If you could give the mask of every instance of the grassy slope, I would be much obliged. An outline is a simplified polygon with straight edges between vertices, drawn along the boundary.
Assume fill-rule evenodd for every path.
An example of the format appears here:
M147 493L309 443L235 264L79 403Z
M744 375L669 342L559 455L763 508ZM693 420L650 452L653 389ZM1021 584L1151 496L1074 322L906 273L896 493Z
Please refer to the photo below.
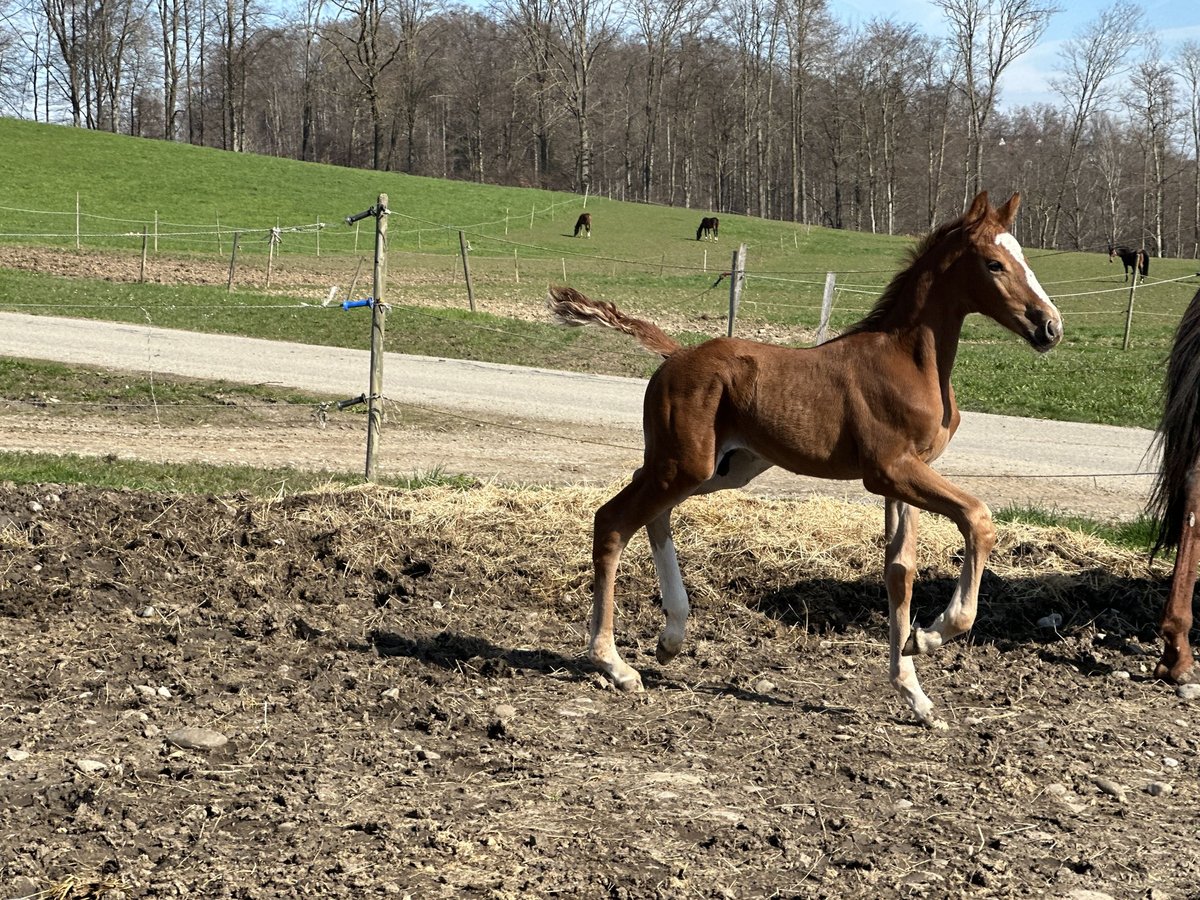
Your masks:
M911 240L722 215L722 243L698 243L692 238L701 211L637 205L590 197L595 226L591 241L571 239L570 229L584 199L567 194L462 183L301 163L0 119L0 183L7 185L0 216L1 241L55 243L56 239L10 235L68 233L73 247L75 191L85 212L85 247L140 248L140 237L114 236L149 221L235 224L248 229L338 219L367 207L381 190L390 194L391 350L645 375L654 362L609 336L467 313L406 308L405 299L461 296L462 287L454 273L458 226L469 230L479 309L486 311L494 298L538 309L547 280L561 280L564 267L572 284L648 317L669 316L696 324L688 340L723 332L728 284L712 285L736 242L748 243L749 272L737 333L752 337L760 325L816 326L825 271L839 272L833 326L843 326L859 317L899 265ZM954 380L963 408L1034 416L1152 427L1157 420L1160 373L1173 328L1195 284L1151 285L1139 293L1133 350L1120 351L1126 299L1120 268L1100 255L1032 252L1031 261L1052 295L1106 292L1059 298L1069 329L1063 347L1039 357L985 319L969 320ZM233 299L219 288L154 286L51 278L0 270L0 308L81 315L349 346L363 346L361 321L332 311L248 313L247 306L278 304L280 297L242 288ZM322 259L343 269L353 256L353 231L338 223L321 232ZM311 234L287 234L280 252L313 256L316 238ZM1156 280L1195 271L1191 261L1154 260ZM193 253L217 254L215 234L188 239ZM70 215L53 217L17 212L12 209L57 209ZM262 253L264 243L247 239L243 252ZM515 250L523 274L517 284L512 257ZM360 235L359 257L370 243ZM455 227L431 230L430 221Z

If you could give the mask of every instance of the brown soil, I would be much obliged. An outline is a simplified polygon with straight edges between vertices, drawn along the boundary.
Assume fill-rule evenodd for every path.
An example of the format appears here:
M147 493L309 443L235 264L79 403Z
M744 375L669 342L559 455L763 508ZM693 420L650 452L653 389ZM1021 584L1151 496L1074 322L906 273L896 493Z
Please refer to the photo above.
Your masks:
M936 733L913 725L886 680L886 619L878 510L835 502L716 497L685 504L675 528L694 609L684 653L667 667L655 664L656 589L644 539L631 544L620 575L620 645L648 683L640 697L613 692L580 661L588 602L590 513L604 493L588 489L356 490L263 501L9 484L0 493L0 884L6 896L213 897L1070 897L1196 897L1197 712L1146 675L1155 659L1154 621L1165 569L1150 577L1143 558L1064 531L1002 527L973 636L916 665L951 729ZM923 522L916 614L925 623L947 601L961 545L950 526ZM214 750L181 749L171 738L183 727L208 729L228 741ZM1057 632L1035 624L1051 612L1065 619Z

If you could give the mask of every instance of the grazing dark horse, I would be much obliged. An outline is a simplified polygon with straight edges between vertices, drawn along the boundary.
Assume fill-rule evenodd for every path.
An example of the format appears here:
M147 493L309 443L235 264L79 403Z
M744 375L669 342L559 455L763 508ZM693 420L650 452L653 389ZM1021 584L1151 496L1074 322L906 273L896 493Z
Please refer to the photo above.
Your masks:
M584 231L589 239L591 235L591 214L584 212L578 218L574 230L574 237L578 237Z
M717 241L719 236L719 218L715 217L703 217L698 228L696 237L697 241L701 240L706 237L711 237L712 241Z
M1115 248L1111 243L1108 248L1110 262L1119 256L1123 263L1125 281L1128 281L1131 272L1138 271L1143 279L1148 275L1149 265L1149 256L1144 249L1134 250L1121 246Z
M1200 399L1200 291L1196 292L1180 322L1168 361L1165 382L1163 415L1156 439L1161 450L1160 471L1147 509L1159 522L1152 557L1163 550L1177 549L1177 554L1167 600L1162 613L1160 628L1164 641L1163 652L1154 676L1179 684L1197 681L1188 634L1193 622L1193 592L1200 560Z
M644 404L645 459L628 485L595 513L593 552L595 573L588 659L625 691L642 690L641 675L621 658L614 639L614 594L617 565L623 548L638 529L647 528L667 622L658 642L657 661L665 664L681 650L689 605L675 553L670 523L672 510L689 496L740 487L775 464L798 474L838 479L861 478L866 489L886 497L885 581L890 603L890 682L923 724L945 728L919 683L911 656L930 652L973 627L983 567L996 538L988 507L931 468L957 429L959 416L950 379L963 321L970 312L986 314L1044 353L1058 344L1062 335L1062 317L1035 279L1009 229L1019 206L1019 194L996 210L981 192L963 216L933 231L913 252L909 265L895 277L866 317L836 339L812 348L792 348L722 337L686 349L656 326L564 286L550 289L549 308L567 325L599 324L622 331L665 360L648 383ZM961 575L948 607L928 627L911 630L910 611L920 508L944 515L955 523L966 540Z

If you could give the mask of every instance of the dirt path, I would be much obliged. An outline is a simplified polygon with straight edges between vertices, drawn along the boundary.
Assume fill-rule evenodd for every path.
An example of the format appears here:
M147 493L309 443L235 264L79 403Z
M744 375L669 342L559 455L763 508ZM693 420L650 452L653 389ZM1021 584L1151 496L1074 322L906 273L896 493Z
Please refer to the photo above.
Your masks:
M640 459L641 380L453 360L387 354L385 371L390 408L417 412L422 426L385 427L380 464L383 474L441 470L516 483L606 483L626 477ZM1153 434L1147 430L966 413L962 427L938 468L985 499L994 509L1029 504L1104 519L1136 517L1144 504L1156 460L1147 454ZM64 318L0 314L0 354L150 373L288 386L321 394L346 397L364 389L369 357L362 351ZM172 427L115 416L92 416L65 422L28 410L8 410L0 447L11 450L76 452L169 461L237 462L337 471L360 469L365 443L363 416L331 413L323 428L311 410L262 415L253 425ZM817 481L772 471L755 482L754 491L782 497L821 494L850 498L867 498L858 483Z

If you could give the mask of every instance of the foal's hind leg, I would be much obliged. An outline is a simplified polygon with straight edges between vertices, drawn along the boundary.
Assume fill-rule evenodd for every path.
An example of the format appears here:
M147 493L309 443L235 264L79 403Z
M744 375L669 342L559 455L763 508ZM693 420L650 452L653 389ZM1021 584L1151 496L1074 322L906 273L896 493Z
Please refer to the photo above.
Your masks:
M885 582L889 599L889 626L890 650L889 671L890 681L921 722L929 727L946 728L946 723L934 715L932 702L920 686L912 657L901 652L910 635L910 614L912 588L916 567L916 549L919 509L889 497L886 502L886 532L888 541L885 560Z
M1200 471L1194 470L1189 477L1179 544L1168 597L1163 609L1160 630L1164 640L1162 656L1155 670L1155 676L1179 684L1194 681L1194 662L1188 636L1193 622L1193 595L1200 553Z
M640 528L661 519L667 526L666 533L669 539L669 516L672 508L692 493L705 476L688 476L678 464L668 465L672 477L660 480L648 474L649 465L635 473L630 484L596 512L593 546L595 577L593 589L593 607L590 625L589 659L622 690L631 692L643 690L640 674L622 659L615 645L614 628L614 602L616 572L621 553L631 537ZM668 632L672 623L670 603L682 596L684 607L681 615L677 605L674 618L679 624L681 642L682 623L686 618L686 597L682 590L682 580L678 580L679 594L664 592L664 604L668 610ZM656 566L662 565L669 574L673 567L678 579L678 569L672 545L668 556L665 543L657 548L653 544ZM661 522L651 533L652 542L664 534Z
M658 642L656 657L660 664L666 664L678 654L684 640L686 622L690 608L677 559L671 531L670 520L672 509L668 510L646 524L667 622ZM773 465L745 448L736 448L726 452L712 475L693 492L693 496L744 486Z
M677 559L671 531L670 520L672 510L668 510L650 521L646 527L659 584L666 624L657 644L656 657L660 664L666 664L678 654L684 640L686 623L690 608Z

